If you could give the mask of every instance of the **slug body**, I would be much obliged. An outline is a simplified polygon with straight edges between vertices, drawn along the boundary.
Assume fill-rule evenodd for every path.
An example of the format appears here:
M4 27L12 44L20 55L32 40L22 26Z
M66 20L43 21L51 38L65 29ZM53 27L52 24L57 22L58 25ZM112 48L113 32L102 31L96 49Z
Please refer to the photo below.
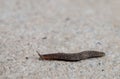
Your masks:
M40 57L40 59L45 60L52 60L65 61L78 61L91 58L95 58L105 56L105 53L104 52L92 51L82 51L84 52L76 53L69 53L71 54L63 53L56 53L48 54L40 55L38 52L38 54Z

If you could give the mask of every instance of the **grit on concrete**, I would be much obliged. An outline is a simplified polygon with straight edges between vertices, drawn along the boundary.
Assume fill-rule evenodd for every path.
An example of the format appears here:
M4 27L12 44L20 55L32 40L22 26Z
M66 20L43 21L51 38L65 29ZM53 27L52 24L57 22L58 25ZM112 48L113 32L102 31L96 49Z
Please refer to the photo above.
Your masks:
M120 79L120 0L0 0L0 79ZM107 54L105 57L79 61L80 62L74 62L52 61L38 61L39 56L37 55L36 51L38 51L42 54L55 53L59 52L70 53L75 53L80 52L86 50L92 50L103 51Z

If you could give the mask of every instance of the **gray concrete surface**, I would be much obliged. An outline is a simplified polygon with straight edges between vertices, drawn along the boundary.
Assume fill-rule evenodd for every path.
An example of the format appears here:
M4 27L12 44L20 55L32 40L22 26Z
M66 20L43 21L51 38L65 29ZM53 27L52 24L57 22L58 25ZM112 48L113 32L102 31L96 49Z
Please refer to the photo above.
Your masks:
M0 0L0 79L120 79L120 0ZM73 53L82 51L85 50L92 50L103 51L106 53L106 57L95 59L85 60L77 62L69 62L47 61L38 61L39 56L35 53L38 51L42 54L51 53L63 52L68 53ZM25 59L26 56L29 59Z

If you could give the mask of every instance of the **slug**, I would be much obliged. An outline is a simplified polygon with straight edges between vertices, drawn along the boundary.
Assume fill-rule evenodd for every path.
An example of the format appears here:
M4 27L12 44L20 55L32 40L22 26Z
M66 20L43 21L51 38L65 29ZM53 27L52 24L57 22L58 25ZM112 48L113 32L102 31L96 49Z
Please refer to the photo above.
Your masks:
M70 54L66 53L56 53L48 54L44 54L42 55L37 52L40 57L41 60L51 60L64 61L78 61L86 59L93 58L101 57L105 56L105 53L104 52L94 51L83 51L79 53L68 53Z

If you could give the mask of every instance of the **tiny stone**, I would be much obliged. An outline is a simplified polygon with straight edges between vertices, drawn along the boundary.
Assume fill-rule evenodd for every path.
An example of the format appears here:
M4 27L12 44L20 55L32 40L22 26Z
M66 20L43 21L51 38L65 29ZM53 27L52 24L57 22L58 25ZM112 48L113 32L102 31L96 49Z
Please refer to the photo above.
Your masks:
M97 63L100 65L101 65L101 63Z
M71 19L68 17L64 20L69 21Z
M104 71L104 69L101 70Z
M27 59L28 59L28 57L24 57Z
M42 39L47 39L47 37L43 37Z
M97 42L96 44L98 45L102 45L101 42Z

